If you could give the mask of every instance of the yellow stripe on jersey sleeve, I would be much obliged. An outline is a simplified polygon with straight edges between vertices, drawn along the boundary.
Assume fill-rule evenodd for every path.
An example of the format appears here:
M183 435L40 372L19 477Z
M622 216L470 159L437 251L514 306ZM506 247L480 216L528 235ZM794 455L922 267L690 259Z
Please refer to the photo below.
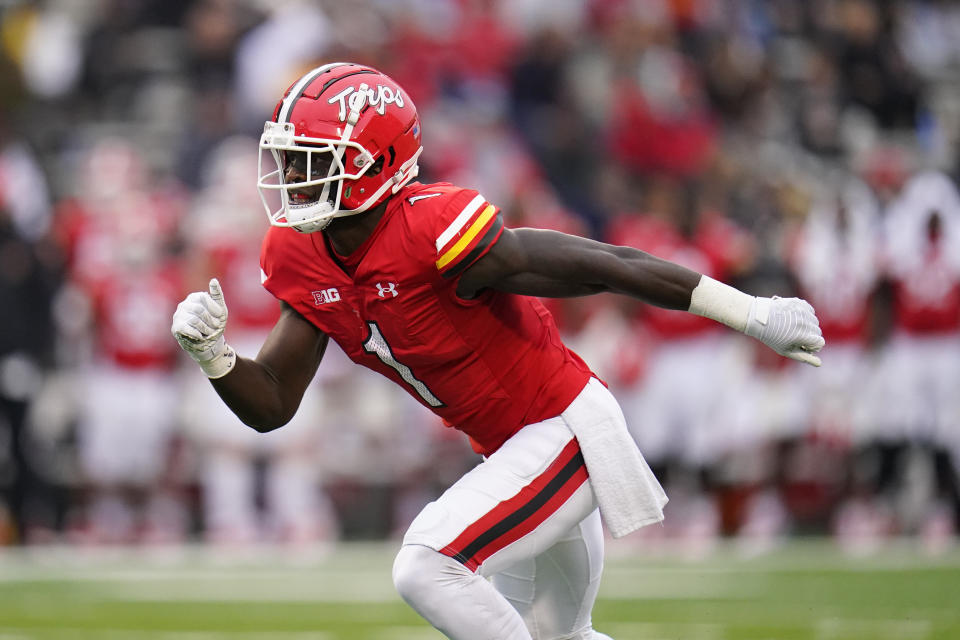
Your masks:
M436 262L437 269L442 269L451 262L461 255L464 250L475 238L494 216L496 209L493 205L488 205L483 211L477 219L458 241L445 253Z

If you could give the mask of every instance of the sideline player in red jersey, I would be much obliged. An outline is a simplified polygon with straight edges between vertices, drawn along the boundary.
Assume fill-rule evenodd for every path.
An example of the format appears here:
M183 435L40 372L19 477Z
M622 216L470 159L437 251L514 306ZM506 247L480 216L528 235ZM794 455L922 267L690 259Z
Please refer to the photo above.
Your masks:
M475 191L446 184L416 184L421 128L412 99L388 77L369 67L336 62L309 71L288 89L265 128L260 149L271 152L277 166L262 170L259 185L271 223L261 254L263 285L281 301L283 313L255 359L239 357L223 338L228 310L218 281L211 279L209 291L190 294L174 313L172 331L183 348L199 363L224 401L244 422L260 432L276 429L292 418L332 336L351 359L390 378L468 437L484 460L422 511L408 529L394 564L393 578L400 595L435 627L454 640L607 639L592 629L591 610L598 590L603 554L602 518L615 537L662 519L666 497L630 437L617 402L584 362L561 342L554 320L533 296L560 297L618 291L658 306L698 313L751 335L785 356L816 365L823 342L814 310L802 299L757 298L644 252L551 231L505 228L499 209ZM281 194L276 210L266 196Z

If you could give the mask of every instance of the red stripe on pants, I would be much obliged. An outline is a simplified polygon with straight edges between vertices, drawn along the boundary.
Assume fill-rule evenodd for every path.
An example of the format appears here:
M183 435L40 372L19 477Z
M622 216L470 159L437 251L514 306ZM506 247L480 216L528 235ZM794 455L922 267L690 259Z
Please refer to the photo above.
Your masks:
M578 443L574 437L564 448L546 470L512 497L500 503L467 528L452 542L440 551L446 555L454 557L473 572L490 556L534 530L561 507L586 480L588 475Z

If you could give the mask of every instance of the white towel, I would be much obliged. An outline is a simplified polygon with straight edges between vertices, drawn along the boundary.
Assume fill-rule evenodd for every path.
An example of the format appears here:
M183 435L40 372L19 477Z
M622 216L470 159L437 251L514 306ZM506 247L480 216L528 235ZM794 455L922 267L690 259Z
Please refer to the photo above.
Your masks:
M578 440L603 519L610 533L616 538L624 536L644 526L664 520L663 509L668 499L660 484L647 464L628 430L618 403L599 380L591 379L585 389L563 413L562 417Z

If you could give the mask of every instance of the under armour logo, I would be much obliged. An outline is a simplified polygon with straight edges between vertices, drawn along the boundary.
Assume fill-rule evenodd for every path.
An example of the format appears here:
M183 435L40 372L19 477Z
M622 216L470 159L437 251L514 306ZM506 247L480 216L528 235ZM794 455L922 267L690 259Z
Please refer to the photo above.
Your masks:
M398 296L398 293L396 289L396 283L388 282L385 288L379 281L376 285L378 292L379 297L386 298L386 294L392 294L392 298Z

